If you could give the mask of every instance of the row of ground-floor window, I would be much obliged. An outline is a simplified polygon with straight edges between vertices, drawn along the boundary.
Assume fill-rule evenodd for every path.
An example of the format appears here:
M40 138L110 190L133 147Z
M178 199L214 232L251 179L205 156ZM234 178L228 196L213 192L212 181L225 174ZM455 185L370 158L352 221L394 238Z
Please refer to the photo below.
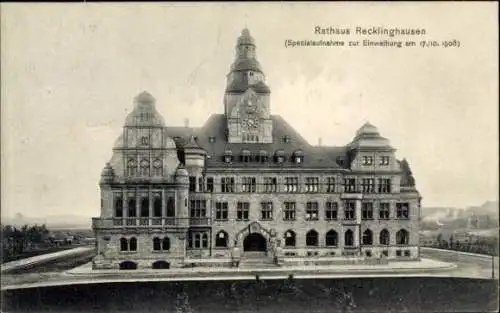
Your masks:
M190 232L188 235L188 248L194 249L199 248L209 248L208 232ZM153 251L170 251L170 240L168 236L153 238ZM230 247L229 236L223 229L215 234L215 248L221 248ZM137 251L137 239L134 237L128 238L122 237L120 240L120 251ZM328 247L334 247L339 245L339 234L334 230L329 230L324 237L324 245ZM315 247L320 245L319 240L320 236L316 230L312 229L305 234L306 246L311 247ZM297 235L293 230L288 230L284 233L282 245L286 247L295 247ZM409 245L409 232L403 228L396 232L395 241L396 245ZM373 231L368 229L362 232L361 244L367 246L375 244ZM383 245L390 245L390 232L386 229L382 229L378 235L378 244ZM344 246L354 246L354 233L350 228L344 232Z

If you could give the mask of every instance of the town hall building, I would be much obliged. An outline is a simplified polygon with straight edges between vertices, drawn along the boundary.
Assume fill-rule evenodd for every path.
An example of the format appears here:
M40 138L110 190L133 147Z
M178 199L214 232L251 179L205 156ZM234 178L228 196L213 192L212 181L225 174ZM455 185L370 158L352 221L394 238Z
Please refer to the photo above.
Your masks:
M226 264L235 246L239 248L242 264L248 256L258 255L264 260L272 257L276 247L280 247L285 263L304 258L338 260L349 258L365 259L382 258L389 260L419 260L419 228L421 199L407 161L395 159L395 150L373 125L367 123L361 126L350 143L344 146L325 146L311 145L281 116L271 114L271 93L262 68L256 57L256 45L248 30L244 29L237 41L236 56L227 76L227 86L223 98L224 114L212 114L202 127L173 127L165 125L164 119L155 107L155 98L146 91L136 96L133 111L127 116L122 133L114 144L111 158L102 171L100 183L101 205L100 216L93 219L92 224L97 240L97 256L94 261L94 268L157 268L184 267L199 260L211 264Z

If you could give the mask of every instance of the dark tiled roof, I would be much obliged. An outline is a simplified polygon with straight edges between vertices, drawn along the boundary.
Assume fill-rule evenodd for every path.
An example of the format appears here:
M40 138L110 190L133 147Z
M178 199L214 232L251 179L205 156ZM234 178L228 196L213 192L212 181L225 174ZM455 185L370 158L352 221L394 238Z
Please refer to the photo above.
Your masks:
M283 167L288 168L292 167L307 168L345 168L349 165L345 162L341 166L338 162L339 158L345 159L346 155L346 147L336 147L312 146L293 129L281 116L275 115L271 116L273 123L273 143L228 143L226 139L226 120L224 114L213 114L201 128L195 128L167 127L167 134L175 138L178 148L182 149L186 141L189 140L191 133L196 135L198 145L207 151L207 167L262 167L279 168ZM241 162L239 158L243 149L249 150L253 156L259 155L262 151L266 151L270 157L268 162L262 163L254 161L250 162ZM304 162L298 165L291 162L291 158L295 152L301 150L304 155ZM275 153L280 150L284 151L285 161L282 165L274 161ZM233 162L229 163L224 162L223 158L226 150L232 151L233 158ZM289 142L284 140L285 136L289 136ZM209 137L214 137L215 141L211 142Z
M231 71L242 71L251 70L255 71L262 72L262 69L260 63L254 58L238 58L231 66Z

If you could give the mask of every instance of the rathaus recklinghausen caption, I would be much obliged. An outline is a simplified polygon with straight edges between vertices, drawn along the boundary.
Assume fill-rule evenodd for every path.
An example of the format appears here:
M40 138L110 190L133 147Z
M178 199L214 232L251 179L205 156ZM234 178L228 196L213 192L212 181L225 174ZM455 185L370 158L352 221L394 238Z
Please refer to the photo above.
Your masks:
M122 133L114 144L111 158L102 171L100 182L101 208L99 217L93 218L92 224L97 240L97 255L93 262L94 268L136 269L141 268L161 269L203 265L224 266L236 258L242 262L267 263L271 266L326 262L333 264L356 260L369 263L374 260L419 260L419 227L421 198L407 161L395 159L395 150L373 125L367 123L361 126L350 143L344 146L311 145L281 116L271 114L271 93L261 66L256 57L256 43L245 28L237 40L235 59L229 70L223 101L225 114L212 114L202 127L166 127L163 116L156 110L154 97L145 91L136 96L133 110L126 118Z

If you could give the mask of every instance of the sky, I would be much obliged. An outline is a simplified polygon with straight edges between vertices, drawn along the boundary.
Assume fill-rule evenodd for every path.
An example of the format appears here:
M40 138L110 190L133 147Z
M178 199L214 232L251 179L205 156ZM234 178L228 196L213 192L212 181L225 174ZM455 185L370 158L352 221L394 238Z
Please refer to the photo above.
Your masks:
M133 108L133 97L146 89L157 99L157 107L169 126L181 126L188 117L190 126L201 126L210 114L223 112L223 97L228 70L235 56L236 40L244 27L248 27L257 44L257 55L271 89L271 113L280 115L313 145L322 137L322 144L340 146L350 142L358 128L367 121L375 125L397 150L396 157L408 159L425 206L451 206L464 207L498 199L498 43L497 4L465 2L319 3L136 3L1 4L1 149L2 217L20 213L28 217L61 214L99 216L99 174L110 157L113 143L120 133L126 116ZM427 47L392 48L388 47L285 47L286 39L301 40L436 40L460 40L459 48ZM425 28L426 36L400 37L320 35L314 34L315 26L349 28L379 26Z

